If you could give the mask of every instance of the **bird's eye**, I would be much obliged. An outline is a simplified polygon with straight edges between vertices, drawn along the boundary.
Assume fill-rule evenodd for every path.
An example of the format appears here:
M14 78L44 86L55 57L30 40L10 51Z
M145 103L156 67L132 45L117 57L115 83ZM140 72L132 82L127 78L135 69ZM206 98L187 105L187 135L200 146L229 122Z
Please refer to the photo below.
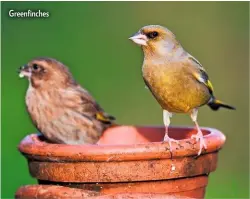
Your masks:
M152 39L157 37L158 36L158 32L154 31L149 33L148 32L147 36Z
M33 70L38 70L39 68L40 67L36 64L33 64L32 68L33 66Z

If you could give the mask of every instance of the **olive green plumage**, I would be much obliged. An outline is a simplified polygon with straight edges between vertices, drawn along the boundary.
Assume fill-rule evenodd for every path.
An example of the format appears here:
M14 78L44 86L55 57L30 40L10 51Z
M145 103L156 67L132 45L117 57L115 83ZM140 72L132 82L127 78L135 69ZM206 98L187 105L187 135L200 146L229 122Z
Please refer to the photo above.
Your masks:
M203 148L206 149L207 147L203 134L198 124L197 120L198 108L204 105L209 105L212 110L217 110L221 107L231 109L235 108L218 100L214 96L213 91L213 87L204 68L202 66L195 58L185 51L181 45L176 39L174 34L166 28L158 25L150 25L142 28L133 36L130 39L142 47L144 53L144 57L142 69L143 78L145 83L152 93L162 108L163 110L163 119L166 130L164 140L168 142L171 153L172 151L172 142L178 143L178 140L171 139L168 135L168 127L170 124L170 118L173 113L189 113L193 122L194 122L197 129L197 134L192 136L198 142L199 140L199 150L198 155L201 154Z
M189 113L193 109L201 106L207 104L214 110L216 110L221 107L232 109L234 109L234 107L227 105L220 101L216 100L213 94L213 88L211 83L205 70L199 62L195 58L185 51L181 45L176 39L174 34L164 27L155 25L143 27L140 31L141 35L145 35L146 45L141 45L144 52L144 60L142 70L144 81L156 99L162 107L164 109L174 113Z

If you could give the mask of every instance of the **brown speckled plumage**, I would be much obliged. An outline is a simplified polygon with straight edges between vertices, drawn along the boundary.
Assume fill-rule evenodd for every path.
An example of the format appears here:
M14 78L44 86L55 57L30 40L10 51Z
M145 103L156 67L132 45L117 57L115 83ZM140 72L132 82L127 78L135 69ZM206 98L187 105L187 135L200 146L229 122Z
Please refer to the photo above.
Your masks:
M49 140L56 143L74 144L95 143L97 142L102 134L102 132L112 124L113 117L106 114L89 93L74 81L71 74L63 64L52 58L37 58L30 62L21 69L21 73L25 74L29 79L30 84L26 96L26 101L27 109L33 122L41 133ZM34 70L34 64L39 68ZM96 116L101 114L101 120Z

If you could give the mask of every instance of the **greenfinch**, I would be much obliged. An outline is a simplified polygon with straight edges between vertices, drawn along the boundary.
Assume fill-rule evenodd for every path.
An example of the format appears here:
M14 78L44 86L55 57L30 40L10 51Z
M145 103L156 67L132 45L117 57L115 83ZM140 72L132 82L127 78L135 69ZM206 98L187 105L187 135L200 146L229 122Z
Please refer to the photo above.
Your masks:
M165 127L165 133L164 140L169 143L170 150L172 153L172 147L171 142L175 142L178 143L178 140L173 139L168 136L168 127L170 124L170 118L173 113L185 113L189 114L197 129L197 134L192 136L198 143L199 140L199 148L198 155L200 155L203 149L207 148L202 132L197 121L198 108L206 104L213 110L217 110L221 107L231 109L235 109L235 108L220 101L215 98L213 87L205 70L197 59L196 59L187 52L184 49L176 39L175 35L165 27L158 25L150 25L142 28L134 35L128 39L132 40L135 43L141 46L144 56L142 71L144 82L163 109L163 119Z
M93 144L97 143L105 129L113 125L115 118L105 112L90 94L89 92L82 87L74 80L72 75L66 66L62 63L52 58L45 57L34 59L19 69L19 77L26 77L29 81L29 86L26 95L26 104L28 112L33 122L39 131L50 141L54 143L69 144Z

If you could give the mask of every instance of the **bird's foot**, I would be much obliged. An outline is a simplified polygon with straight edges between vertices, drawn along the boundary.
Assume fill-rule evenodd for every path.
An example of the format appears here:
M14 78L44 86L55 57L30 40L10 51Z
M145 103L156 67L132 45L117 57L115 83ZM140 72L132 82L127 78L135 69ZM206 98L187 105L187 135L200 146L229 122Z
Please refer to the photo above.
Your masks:
M192 135L191 138L196 140L196 142L200 141L199 151L198 152L198 157L201 153L203 148L206 149L207 149L207 144L206 146L205 140L201 131L202 130L198 130L198 133L196 135Z
M169 149L172 154L172 142L174 142L178 144L179 142L179 141L169 137L167 133L166 133L164 137L164 141L162 142L168 142L169 146Z

